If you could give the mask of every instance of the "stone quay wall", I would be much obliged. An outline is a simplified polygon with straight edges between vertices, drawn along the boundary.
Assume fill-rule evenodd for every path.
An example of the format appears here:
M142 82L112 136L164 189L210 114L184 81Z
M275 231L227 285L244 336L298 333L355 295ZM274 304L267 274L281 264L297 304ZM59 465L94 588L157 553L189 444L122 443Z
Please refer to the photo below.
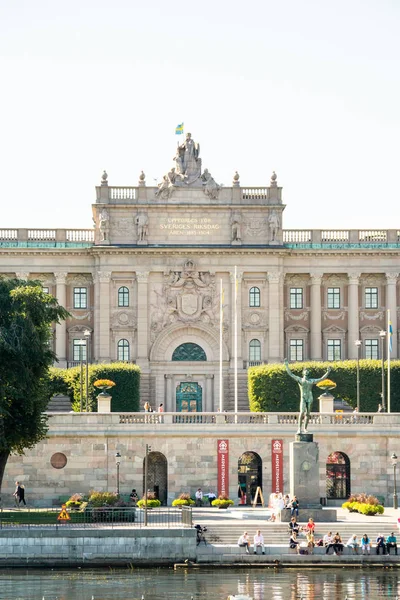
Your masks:
M28 566L62 566L66 567L77 566L124 565L131 563L147 565L161 564L170 565L187 559L196 560L196 533L194 529L140 530L126 528L85 530L68 528L61 525L60 527L27 529L0 529L0 568Z

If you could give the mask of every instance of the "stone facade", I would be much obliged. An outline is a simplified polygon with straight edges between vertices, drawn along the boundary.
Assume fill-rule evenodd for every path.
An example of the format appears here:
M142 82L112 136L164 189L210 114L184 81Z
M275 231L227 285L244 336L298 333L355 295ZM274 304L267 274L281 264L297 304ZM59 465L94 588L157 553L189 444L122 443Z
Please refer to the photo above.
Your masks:
M147 186L145 173L141 172L137 187L112 187L104 172L92 209L95 226L93 230L0 230L0 272L5 275L39 280L71 312L71 317L54 328L54 347L61 367L76 364L80 359L80 341L87 330L90 334L87 352L90 361L99 362L121 359L136 362L142 369L142 401L149 400L154 405L162 401L168 411L177 409L177 388L184 382L197 382L201 400L196 405L199 410L214 410L219 406L221 381L223 385L223 409L234 407L235 293L237 289L237 325L238 407L247 409L246 374L248 365L282 360L286 355L292 360L357 358L356 340L362 340L360 358L380 358L382 351L379 332L387 326L387 309L390 309L393 328L393 358L398 357L398 288L400 233L396 230L312 230L283 230L282 190L274 173L265 187L242 188L238 172L234 174L231 188L219 186L207 170L202 170L198 145L189 138L175 157L175 167L166 174L158 187ZM189 348L200 347L206 360L187 354L187 360L177 360L173 352L182 347ZM221 289L223 297L222 381L219 374L220 348L219 332Z
M121 453L120 476L120 492L127 495L135 487L140 495L144 487L144 460L147 443L152 447L149 456L149 489L158 486L159 497L169 504L182 492L194 494L197 488L217 490L218 480L217 442L222 439L229 441L229 497L238 501L239 462L244 453L253 453L259 461L258 481L266 499L273 490L271 441L278 439L283 441L283 491L288 492L290 487L290 444L294 438L296 415L252 414L241 414L235 423L234 415L225 416L218 413L203 413L202 418L169 414L149 416L143 413L117 414L87 414L71 413L62 415L54 413L51 417L48 437L21 457L13 456L8 460L2 490L3 504L11 504L15 480L24 481L28 503L47 506L52 504L59 505L60 499L76 492L86 493L91 489L115 491L117 487L115 457L116 452ZM386 504L390 505L394 487L393 470L390 457L397 449L400 424L400 416L375 414L361 417L355 423L352 416L314 415L311 427L318 449L319 481L313 495L317 499L327 497L327 459L332 453L339 452L346 456L349 462L349 493L367 492L383 496ZM57 453L63 454L67 461L54 458Z

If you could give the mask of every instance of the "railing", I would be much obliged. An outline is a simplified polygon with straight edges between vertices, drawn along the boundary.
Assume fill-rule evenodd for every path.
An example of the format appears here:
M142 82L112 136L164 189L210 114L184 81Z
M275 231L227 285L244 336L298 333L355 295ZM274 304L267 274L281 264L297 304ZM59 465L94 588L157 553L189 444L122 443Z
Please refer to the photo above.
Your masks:
M124 187L118 187L109 187L109 199L122 200L128 199L133 200L137 199L136 198L136 187Z
M340 242L344 243L349 241L349 231L340 230L328 231L321 231L321 239L322 243L335 243Z
M254 367L256 366L260 366L264 364L264 362L262 361L247 361L246 363L245 361L246 368Z
M257 413L251 412L211 412L184 412L150 413L139 412L141 413L119 413L119 423L123 425L127 424L144 425L169 425L173 424L192 425L222 425L253 424L284 425L297 426L298 412ZM358 413L350 412L346 413L311 413L310 424L315 425L335 425L339 426L356 425L373 425L376 413Z
M268 195L268 188L264 187L262 188L242 188L241 193L242 191L242 199L245 200L260 200L267 199Z
M28 241L56 241L56 230L46 230L37 229L33 230L28 230Z
M383 230L375 230L371 231L367 230L365 231L361 230L363 231L359 231L359 241L362 243L374 243L387 242L387 231Z
M33 509L29 508L10 509L2 508L0 512L0 529L13 528L59 528L65 529L66 527L90 529L98 527L119 528L126 526L133 528L144 528L143 510L133 506L113 508L110 507L87 508L82 511L67 509L68 518L59 522L58 517L62 508ZM180 509L171 507L162 507L149 510L147 516L148 525L160 527L192 527L192 507L184 507Z
M283 230L283 243L311 243L311 230Z
M18 230L16 229L0 229L0 240L3 241L16 241L18 238Z
M94 236L95 232L94 229L89 229L79 230L73 229L75 230L66 230L66 240L69 242L94 242Z

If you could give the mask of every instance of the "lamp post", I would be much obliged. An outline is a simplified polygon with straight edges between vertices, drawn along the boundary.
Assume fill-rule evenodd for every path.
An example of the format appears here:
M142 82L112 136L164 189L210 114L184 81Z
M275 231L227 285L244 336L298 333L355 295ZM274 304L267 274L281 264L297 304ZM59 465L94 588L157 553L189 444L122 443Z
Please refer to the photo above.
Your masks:
M398 509L397 484L396 486L396 470L398 457L394 452L391 457L393 467L394 481L393 503L393 509Z
M359 365L360 355L360 351L362 343L361 340L357 340L356 339L355 344L357 348L357 412L360 412L360 372Z
M83 412L83 346L86 346L86 340L81 339L76 341L76 344L79 345L79 352L80 372L80 412Z
M144 522L144 526L147 526L148 522L147 504L148 498L148 455L150 451L151 453L151 448L152 447L147 444L146 445L145 463L144 482L144 488L145 486L144 495L145 501Z
M116 466L116 470L117 482L116 480L117 486L117 494L119 497L120 486L119 475L120 469L121 455L118 451L115 455Z
M87 328L84 332L85 339L86 345L86 374L85 372L86 377L85 381L86 389L86 412L88 412L88 396L89 384L88 375L89 353L89 345L90 341L91 333Z
M386 413L385 391L385 383L384 360L384 344L386 335L386 331L385 330L381 330L379 334L380 335L381 349L381 369L382 389L381 393L382 401L382 411Z

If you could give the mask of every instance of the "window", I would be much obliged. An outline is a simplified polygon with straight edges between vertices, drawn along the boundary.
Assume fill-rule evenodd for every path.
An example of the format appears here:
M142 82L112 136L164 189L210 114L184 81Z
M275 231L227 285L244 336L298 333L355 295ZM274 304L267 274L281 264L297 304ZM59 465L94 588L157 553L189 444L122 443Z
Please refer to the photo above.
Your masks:
M83 360L81 361L86 361L86 340L77 339L73 339L73 361L77 362L78 361Z
M87 308L87 288L83 287L75 287L73 293L73 305L74 309L83 309Z
M340 288L328 288L327 293L327 308L330 309L339 309L340 307Z
M124 286L119 288L118 293L118 307L128 307L129 305L129 289Z
M369 287L365 288L365 308L378 308L378 288L374 287Z
M47 294L49 294L49 287L44 287L43 285L43 292Z
M255 339L254 339L250 341L249 348L249 361L252 362L256 361L260 362L261 360L261 344L259 340Z
M293 309L299 309L303 308L303 288L290 288L290 308Z
M289 355L290 361L303 361L304 351L304 341L300 339L291 339L289 343Z
M249 292L249 306L252 307L260 307L260 291L258 287L252 287Z
M379 358L379 343L377 339L368 339L366 340L365 341L365 358L368 359L375 359L375 360Z
M327 360L330 361L334 361L341 360L341 340L335 339L331 340L328 340L327 345Z
M118 361L129 361L130 359L130 346L128 340L124 339L122 339L118 341L117 352L117 357Z

